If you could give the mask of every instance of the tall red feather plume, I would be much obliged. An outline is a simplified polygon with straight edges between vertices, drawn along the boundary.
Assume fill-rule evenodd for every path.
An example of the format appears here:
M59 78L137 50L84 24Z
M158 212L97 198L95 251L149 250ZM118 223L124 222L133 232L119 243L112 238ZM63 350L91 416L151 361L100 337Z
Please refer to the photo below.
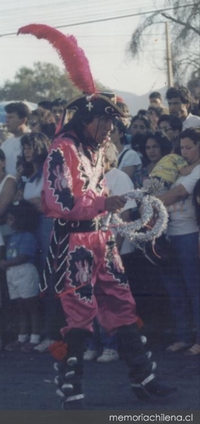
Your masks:
M83 92L90 94L96 93L95 85L90 68L89 62L84 52L78 45L76 38L72 35L65 35L56 29L47 25L39 24L30 24L19 29L17 34L31 34L35 36L39 39L46 39L57 51L63 62L68 73L69 77L75 86Z

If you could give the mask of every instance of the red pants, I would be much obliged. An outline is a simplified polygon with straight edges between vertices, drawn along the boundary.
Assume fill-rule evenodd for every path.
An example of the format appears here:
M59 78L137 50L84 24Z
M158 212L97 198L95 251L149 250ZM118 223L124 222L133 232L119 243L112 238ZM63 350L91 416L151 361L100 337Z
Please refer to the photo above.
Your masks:
M93 319L96 315L101 326L108 332L112 333L119 327L133 323L137 321L135 302L131 294L127 279L124 273L124 269L113 237L110 231L105 232L97 231L98 232L76 233L70 234L68 250L67 251L67 266L65 288L60 297L62 305L66 318L67 325L61 330L63 337L70 329L77 328L93 331Z

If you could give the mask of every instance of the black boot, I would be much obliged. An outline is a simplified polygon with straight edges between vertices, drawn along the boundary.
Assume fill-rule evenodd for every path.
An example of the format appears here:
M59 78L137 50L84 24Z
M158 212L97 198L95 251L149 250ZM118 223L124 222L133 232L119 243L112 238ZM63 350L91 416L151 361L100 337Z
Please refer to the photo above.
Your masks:
M155 376L156 375L152 374L149 376L139 384L133 383L131 385L134 393L138 399L145 401L151 398L160 398L167 397L177 392L178 389L176 387L172 387L165 385L159 381L158 380Z
M146 352L144 345L147 341L144 336L140 336L138 328L136 324L132 324L126 326L120 327L118 331L120 343L123 351L123 356L130 370L129 375L131 381L131 385L134 393L139 399L146 400L152 397L164 397L174 393L177 391L177 388L166 386L159 382L157 378L154 373L156 367L156 363L151 361L152 352Z
M81 381L83 373L83 356L85 349L85 343L88 333L83 330L78 329L74 329L69 332L66 337L66 341L68 346L68 352L66 358L62 361L54 364L54 368L58 373L54 381L57 387L56 394L62 398L62 408L66 410L77 410L84 409L83 401L84 397L81 386Z
M81 382L81 376L77 374L78 361L76 357L70 357L64 361L54 364L54 368L59 374L55 377L54 381L57 387L56 393L62 400L62 408L68 410L66 409L71 409L76 410L83 409L83 404L84 394L82 393Z

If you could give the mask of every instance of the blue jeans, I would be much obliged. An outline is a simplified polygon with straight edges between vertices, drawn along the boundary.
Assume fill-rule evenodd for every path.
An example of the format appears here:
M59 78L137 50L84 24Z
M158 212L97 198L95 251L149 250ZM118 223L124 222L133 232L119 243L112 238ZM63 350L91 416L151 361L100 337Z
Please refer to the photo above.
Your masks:
M94 321L94 332L90 338L88 340L88 344L87 348L90 350L98 350L100 345L101 346L105 349L109 349L118 351L118 343L117 334L109 335L105 332L105 331L98 323L96 319Z
M170 238L174 252L174 261L171 265L168 270L162 271L162 278L169 296L169 299L172 313L175 320L175 332L177 341L183 341L187 343L193 343L192 327L196 326L196 337L198 344L200 341L200 301L199 297L200 291L200 266L198 254L198 232L189 234L178 236L171 236Z

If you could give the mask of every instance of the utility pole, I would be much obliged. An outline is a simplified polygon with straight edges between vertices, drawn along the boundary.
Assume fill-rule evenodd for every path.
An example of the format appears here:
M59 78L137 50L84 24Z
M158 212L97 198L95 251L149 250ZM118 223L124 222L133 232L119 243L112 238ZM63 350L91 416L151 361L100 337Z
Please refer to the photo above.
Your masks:
M168 84L168 88L173 86L173 77L172 64L171 47L170 42L169 31L168 22L165 23L166 37L166 54L167 68Z

